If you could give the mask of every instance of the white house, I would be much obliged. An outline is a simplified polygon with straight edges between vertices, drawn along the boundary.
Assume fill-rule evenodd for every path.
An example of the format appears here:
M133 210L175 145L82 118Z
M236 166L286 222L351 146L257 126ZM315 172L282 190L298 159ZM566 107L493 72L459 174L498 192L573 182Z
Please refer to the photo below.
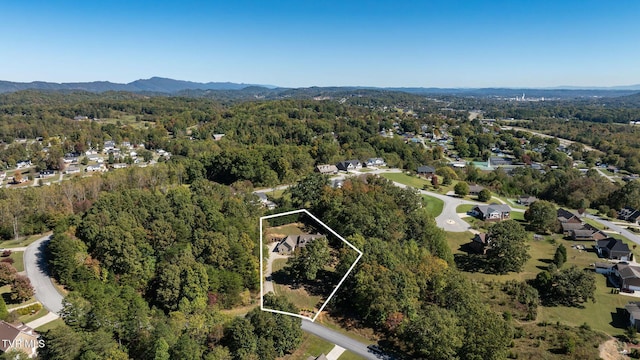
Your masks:
M97 164L99 165L91 165L87 166L86 171L89 172L103 172L107 170L102 164Z

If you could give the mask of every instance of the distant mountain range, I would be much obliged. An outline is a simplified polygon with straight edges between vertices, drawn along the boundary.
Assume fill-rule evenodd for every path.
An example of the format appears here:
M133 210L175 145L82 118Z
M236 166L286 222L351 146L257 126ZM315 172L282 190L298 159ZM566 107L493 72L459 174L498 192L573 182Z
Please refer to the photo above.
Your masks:
M102 81L71 83L61 83L41 82L39 81L27 83L0 81L0 93L12 92L24 90L79 90L93 92L120 91L137 92L149 92L166 93L170 94L185 90L240 90L252 86L257 86L252 84L242 84L227 82L216 82L202 83L170 79L169 78L153 77L149 79L141 79L126 84L114 83L106 81ZM274 88L273 86L263 85L256 85L267 88Z
M153 77L149 79L141 79L125 84L115 83L104 81L69 83L33 82L27 83L0 81L0 93L14 92L25 90L72 91L84 91L100 93L110 91L118 91L175 95L198 96L205 96L209 93L242 91L245 95L270 97L276 94L282 95L292 91L296 92L312 90L321 93L331 93L358 90L371 90L396 91L420 95L427 95L431 94L488 97L511 97L520 96L524 93L527 97L566 98L624 96L640 91L640 84L627 86L605 87L574 87L570 86L549 88L444 88L400 87L387 88L367 87L318 87L294 89L288 88L281 88L270 85L244 84L228 82L213 82L203 83L170 79L158 77Z

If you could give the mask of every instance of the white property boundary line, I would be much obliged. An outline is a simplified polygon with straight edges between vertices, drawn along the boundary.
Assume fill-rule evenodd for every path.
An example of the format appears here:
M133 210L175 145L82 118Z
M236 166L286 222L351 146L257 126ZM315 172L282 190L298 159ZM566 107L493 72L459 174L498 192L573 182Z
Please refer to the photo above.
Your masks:
M320 220L305 209L300 209L281 213L260 217L260 291L260 306L262 311L270 312L298 317L303 319L307 319L314 322L323 310L327 304L332 298L363 255L362 251L358 249L329 227ZM264 306L264 287L263 282L265 281L264 277L263 260L263 220L295 214L299 213L305 213L342 241L359 254L357 258L340 281L320 308L314 317L312 318L298 314L266 308Z

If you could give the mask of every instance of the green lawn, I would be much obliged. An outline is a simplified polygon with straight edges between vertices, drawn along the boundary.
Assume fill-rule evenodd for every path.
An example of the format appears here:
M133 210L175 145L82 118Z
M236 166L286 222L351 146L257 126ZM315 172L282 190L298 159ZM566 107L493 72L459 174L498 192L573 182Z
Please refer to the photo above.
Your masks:
M605 229L605 226L604 226L598 222L592 219L590 219L585 217L581 217L581 220L590 225L596 228L596 229L603 230Z
M503 275L486 274L481 272L465 272L469 277L476 280L499 281L505 281L514 279L522 281L535 278L536 275L548 266L548 261L553 258L555 250L559 243L563 243L567 249L568 257L568 264L572 263L586 268L591 263L595 262L597 258L596 253L580 252L570 247L573 242L562 240L560 235L553 235L551 236L546 236L544 240L534 240L531 235L526 243L530 246L529 253L531 258L525 265L522 272L518 273L511 273ZM464 233L447 233L447 240L454 254L465 254L460 247L465 244L470 243L474 235L468 231Z
M44 332L49 330L55 328L62 326L66 326L63 319L57 319L53 321L43 325L35 329L38 332Z
M24 271L24 265L23 256L24 252L20 251L16 252L12 252L10 256L9 257L13 259L14 263L12 264L17 271L20 272Z
M442 212L444 205L444 201L435 197L427 195L422 195L423 198L426 202L426 209L434 218L440 215Z
M24 305L35 303L36 301L35 297L32 297L21 303L13 303L9 298L9 294L11 291L11 285L5 285L1 287L0 288L0 295L3 296L8 310L12 310L14 308Z
M476 205L468 204L463 204L456 207L456 212L459 213L466 213L473 209Z
M496 197L506 202L510 207L518 209L527 209L527 207L519 204L516 201L516 199L511 199L495 195L496 194L491 194Z
M623 334L626 326L627 317L618 312L623 310L625 305L631 301L638 301L638 298L617 294L611 294L610 289L606 285L606 279L604 275L596 274L596 289L595 293L596 303L591 302L585 303L583 308L568 307L564 306L552 307L539 307L538 321L543 321L554 322L559 321L566 324L577 326L587 322L593 329L602 331L613 336Z
M281 190L276 190L266 193L268 197L270 197L274 199L280 199L285 191L285 189L279 189Z
M274 272L278 271L282 269L286 266L287 260L288 259L275 259L273 262L272 267L272 271Z
M402 173L384 173L379 175L389 180L393 181L409 186L413 187L417 189L422 189L424 185L431 185L431 183L425 179L414 176L410 176L406 174Z
M27 246L38 239L48 234L34 234L36 235L32 235L18 238L17 240L13 239L0 242L0 248L23 247Z
M316 323L321 324L348 337L363 343L368 344L373 344L377 341L370 340L375 338L373 330L368 328L360 327L345 328L338 322L332 318L326 317L325 318L324 313L316 319Z
M308 333L304 333L302 338L303 342L293 354L286 356L280 359L287 360L299 360L297 359L305 360L311 356L315 358L321 354L327 354L335 345L322 339L318 337Z
M611 288L606 287L606 277L595 273L596 284L595 303L589 302L585 304L583 308L578 308L561 306L555 307L539 307L539 314L536 321L546 321L554 323L558 321L564 324L579 326L585 322L596 330L602 331L612 336L624 333L624 325L622 320L626 319L621 312L625 304L631 301L638 301L638 298L617 294L611 294ZM590 247L591 243L587 244L580 242L565 240L558 234L545 236L544 240L528 239L530 259L525 265L523 271L519 273L511 273L504 275L494 275L477 272L464 272L469 278L480 281L495 281L502 282L513 279L522 281L532 279L540 272L545 269L552 258L558 245L563 244L567 249L567 262L563 267L575 265L582 268L588 268L599 259L594 251L583 251L572 248L572 244L581 244ZM454 254L464 253L459 247L470 242L473 234L469 232L463 233L447 233L447 240Z
M301 234L305 233L303 224L299 223L291 223L293 224L288 224L276 227L271 227L267 229L268 234L276 234L284 236L289 235Z
M519 220L524 221L524 212L520 212L512 211L510 214L511 219L515 220Z
M349 351L346 351L337 359L342 360L359 360L364 359L364 358Z

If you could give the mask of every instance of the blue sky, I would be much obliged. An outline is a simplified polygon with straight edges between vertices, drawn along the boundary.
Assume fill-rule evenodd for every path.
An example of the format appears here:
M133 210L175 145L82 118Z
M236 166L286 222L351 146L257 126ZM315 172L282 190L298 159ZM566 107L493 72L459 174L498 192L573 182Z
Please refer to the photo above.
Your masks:
M0 4L0 80L28 82L36 80L62 82L103 80L125 82L156 76L203 82L225 81L297 87L314 86L497 87L604 86L640 84L640 0L558 0L554 1L452 0L424 0L258 1L238 0L216 1L137 1L58 1L2 0Z

